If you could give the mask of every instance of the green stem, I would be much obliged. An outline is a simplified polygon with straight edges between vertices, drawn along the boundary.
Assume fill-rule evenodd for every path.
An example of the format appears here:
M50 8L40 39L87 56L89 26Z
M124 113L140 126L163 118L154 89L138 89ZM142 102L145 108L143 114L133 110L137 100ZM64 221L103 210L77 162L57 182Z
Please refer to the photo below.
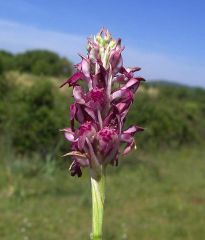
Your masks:
M102 240L102 235L103 215L104 206L105 194L105 169L102 165L101 169L101 173L99 177L97 178L93 176L92 175L94 174L91 173L91 180L92 198L92 229L91 240Z

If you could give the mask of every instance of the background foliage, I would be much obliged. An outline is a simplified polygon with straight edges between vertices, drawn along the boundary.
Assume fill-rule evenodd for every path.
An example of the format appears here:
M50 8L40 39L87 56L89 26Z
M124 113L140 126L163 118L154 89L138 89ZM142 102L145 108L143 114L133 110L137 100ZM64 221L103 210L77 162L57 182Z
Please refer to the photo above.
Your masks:
M72 68L69 60L62 58L55 53L47 51L35 50L15 55L4 51L0 51L0 198L0 239L8 240L13 239L85 239L89 234L88 230L90 225L90 196L88 183L89 179L85 172L82 179L72 179L65 170L68 166L67 159L63 160L59 157L68 150L68 145L59 129L69 126L68 106L72 101L71 91L67 87L58 89L63 80L71 74ZM137 92L135 101L127 119L127 126L136 123L140 126L145 127L145 131L136 136L138 150L122 160L118 169L110 168L108 174L108 200L106 204L105 239L147 239L205 239L204 224L204 207L205 201L204 186L204 163L205 155L204 151L205 137L205 90L201 88L195 88L164 82L157 81L144 83Z
M42 75L55 76L70 75L73 69L71 62L65 58L61 57L57 54L53 52L46 50L34 50L26 51L26 52L14 55L10 53L3 50L1 50L0 53L0 64L2 71L15 70L16 70L22 73L23 72L31 73L35 75Z
M62 71L65 62L69 67L69 75L72 69L69 61L60 57L56 54L48 51L44 51L37 50L14 55L4 51L0 51L0 59L3 64L0 80L0 112L1 136L6 138L16 153L29 154L34 152L44 156L50 154L55 155L56 149L62 149L65 145L58 132L58 129L69 125L68 119L68 106L72 99L69 89L65 88L63 91L58 88L63 79L62 75L66 72ZM200 88L189 88L185 86L176 85L160 82L144 83L137 93L137 95L127 120L127 126L136 123L141 126L145 127L145 132L137 137L138 144L141 149L152 151L153 149L176 148L186 145L194 145L203 143L205 136L205 123L203 120L205 116L205 90ZM15 74L7 70L18 70ZM50 75L58 77L52 79Z

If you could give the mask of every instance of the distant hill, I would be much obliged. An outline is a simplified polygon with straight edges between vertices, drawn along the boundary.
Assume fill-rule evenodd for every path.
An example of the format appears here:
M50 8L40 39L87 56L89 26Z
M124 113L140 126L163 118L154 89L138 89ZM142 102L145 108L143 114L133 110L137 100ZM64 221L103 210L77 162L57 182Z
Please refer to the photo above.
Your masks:
M155 87L160 86L166 86L179 87L194 88L202 88L204 87L191 86L174 81L166 80L161 79L163 80L147 80L149 86L154 86L152 87L157 86Z
M55 77L64 76L68 76L72 73L73 69L72 62L67 59L63 57L61 57L56 53L51 51L45 50L40 50L36 49L38 50L32 50L21 53L16 54L12 54L6 51L2 50L0 50L0 72L14 71L18 71L22 73L30 73L35 75L38 76L44 75L45 76L57 76Z

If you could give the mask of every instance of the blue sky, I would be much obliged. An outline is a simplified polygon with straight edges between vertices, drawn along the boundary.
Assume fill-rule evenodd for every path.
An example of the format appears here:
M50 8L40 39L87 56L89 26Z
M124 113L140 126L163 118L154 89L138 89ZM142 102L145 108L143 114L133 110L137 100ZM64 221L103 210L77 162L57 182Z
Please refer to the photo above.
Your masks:
M78 61L77 52L84 52L86 37L94 34L103 26L108 28L115 38L121 37L126 48L124 52L125 64L130 65L137 65L143 67L142 75L149 79L165 79L198 86L205 86L205 1L201 0L190 0L186 1L182 0L153 0L136 1L132 0L122 1L89 1L77 0L79 1L61 0L57 1L51 0L0 0L0 48L16 52L34 48L46 48L56 51L60 54L68 57L74 62Z

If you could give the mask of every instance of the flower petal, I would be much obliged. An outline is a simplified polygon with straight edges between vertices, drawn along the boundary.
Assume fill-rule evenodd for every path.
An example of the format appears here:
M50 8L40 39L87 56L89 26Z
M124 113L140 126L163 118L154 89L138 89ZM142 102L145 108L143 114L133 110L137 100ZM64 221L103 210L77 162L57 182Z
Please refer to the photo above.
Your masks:
M81 86L75 86L73 89L73 95L76 102L76 103L83 104L85 103L83 90Z
M125 134L134 134L141 131L144 131L144 128L137 126L134 125L130 127L126 130L122 132Z
M120 89L116 91L111 94L111 98L113 102L113 99L116 104L116 101L131 103L133 100L133 94L131 90L127 89Z
M94 110L88 107L85 107L84 109L87 114L95 121L97 121L97 118L94 111L92 111Z
M75 141L74 134L74 133L71 128L64 128L66 129L62 129L59 131L64 131L64 133L65 137L68 141L73 142Z
M122 154L125 155L129 153L132 149L136 147L134 139L132 139L134 140L130 142L132 143L128 143L124 150Z
M79 123L83 123L85 120L85 115L83 111L83 109L80 104L76 104L77 109L75 119L76 117L76 119Z
M121 53L123 49L118 49L120 50L115 51L117 50L113 50L111 53L109 60L109 62L112 68L113 75L115 75L121 68L123 64L123 60L121 54Z
M134 72L139 71L142 69L140 67L136 67L126 68L126 69L122 66L119 72L123 74L127 77L129 77L127 78L133 77L134 73Z
M122 88L122 90L125 89L129 88L136 84L139 84L139 80L138 80L135 78L131 78Z
M90 77L90 63L88 59L87 58L83 58L82 61L82 71L84 75L88 78Z
M83 78L83 76L81 72L77 72L75 73L63 83L60 87L60 88L67 84L69 84L69 86L71 86L75 85L78 80L82 78Z

